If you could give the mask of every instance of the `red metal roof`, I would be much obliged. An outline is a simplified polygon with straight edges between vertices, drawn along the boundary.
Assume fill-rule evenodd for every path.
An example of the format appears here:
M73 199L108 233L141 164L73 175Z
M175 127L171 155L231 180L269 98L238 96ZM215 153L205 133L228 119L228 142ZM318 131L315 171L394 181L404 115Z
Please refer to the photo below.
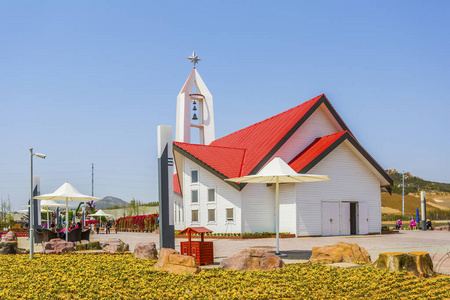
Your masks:
M182 149L209 166L218 172L222 174L228 178L239 177L240 172L243 162L246 151L245 149L222 147L207 145L191 144L178 142L174 142L174 146L175 145Z
M205 164L205 168L211 168L227 178L241 177L258 172L263 165L295 131L322 102L332 110L332 114L344 129L348 129L324 95L323 94L284 112L221 138L214 141L209 145L203 145L174 142L174 150L181 152L184 156L193 158ZM326 152L337 140L345 135L359 145L349 130L345 130L334 134L318 138L288 164L298 173L304 168L313 162L317 163ZM384 176L392 181L384 171L361 146L361 151L378 170ZM174 176L174 190L181 194L178 182Z
M209 146L216 146L246 149L246 153L240 173L233 177L245 176L249 174L261 161L299 121L323 95L320 95L306 102L284 112L267 119L226 136L212 142ZM222 158L215 158L220 160Z
M298 173L327 149L335 142L341 137L349 131L343 131L336 133L318 138L310 145L306 148L293 159L289 163L290 167Z
M177 194L181 195L181 189L178 178L178 174L174 174L173 177L173 186L174 192L179 193Z

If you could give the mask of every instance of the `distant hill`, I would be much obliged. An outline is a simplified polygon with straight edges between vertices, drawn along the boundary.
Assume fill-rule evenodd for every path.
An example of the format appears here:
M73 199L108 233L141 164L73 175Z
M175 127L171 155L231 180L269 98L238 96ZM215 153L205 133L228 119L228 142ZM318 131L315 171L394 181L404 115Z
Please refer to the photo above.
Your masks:
M430 181L425 180L419 177L413 175L409 172L405 172L405 194L412 193L417 193L421 191L450 193L450 183L442 183ZM392 189L393 193L402 194L402 173L400 173L395 169L386 170L386 171L394 181L394 184Z
M441 214L448 218L448 212L450 209L450 184L428 181L413 175L409 172L405 172L405 199L404 203L405 209L405 214L415 215L416 208L421 208L420 191L426 191L427 210L431 215L433 219L439 219ZM400 215L402 212L403 201L402 200L402 173L399 173L396 169L385 170L395 182L392 189L392 195L383 192L381 196L382 208L382 213L387 214Z
M95 201L95 207L99 209L105 209L113 207L122 207L123 205L128 206L129 203L119 198L118 198L111 196L106 196L101 200Z

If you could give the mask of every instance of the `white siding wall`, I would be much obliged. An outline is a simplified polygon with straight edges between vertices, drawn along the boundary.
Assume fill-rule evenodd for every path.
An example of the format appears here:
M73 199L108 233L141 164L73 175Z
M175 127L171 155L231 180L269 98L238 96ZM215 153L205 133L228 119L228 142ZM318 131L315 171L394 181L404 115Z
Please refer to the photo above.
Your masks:
M327 116L325 111L326 107L322 104L305 122L292 136L276 153L273 157L279 157L288 163L303 150L313 142L316 138L332 134L343 130L335 126Z
M183 158L183 191L184 221L184 228L194 226L202 226L219 233L241 233L241 203L239 191L233 188L227 183L187 158ZM216 192L216 200L213 204L208 202L208 188L215 188ZM191 170L199 170L199 184L191 184ZM226 222L226 208L234 208L234 222ZM196 204L191 202L191 189L198 189L199 197L199 202ZM213 223L208 223L208 209L215 209L216 216L215 217L216 221ZM199 223L193 223L191 219L192 215L190 210L199 209Z
M174 207L174 216L175 230L182 230L185 228L183 220L183 201L182 197L178 194L177 193L173 193Z
M275 186L268 187L265 183L252 183L247 185L241 192L242 202L242 232L275 232Z
M296 184L297 194L297 218L298 222L297 233L299 236L312 235L322 235L321 222L321 201L349 201L364 202L368 203L369 227L369 233L381 232L381 203L380 182L377 178L352 151L349 147L352 147L350 143L344 142L333 151L313 168L307 174L328 175L331 181L311 183L302 183Z
M281 184L279 194L280 192L280 232L288 232L292 234L296 234L297 230L296 226L297 222L296 211L296 188L295 184Z

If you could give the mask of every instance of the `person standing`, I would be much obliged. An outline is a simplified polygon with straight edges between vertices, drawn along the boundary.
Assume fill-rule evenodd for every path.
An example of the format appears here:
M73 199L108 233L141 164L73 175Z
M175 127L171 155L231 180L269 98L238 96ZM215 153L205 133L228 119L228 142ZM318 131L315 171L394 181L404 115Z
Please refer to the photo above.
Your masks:
M110 232L111 225L111 221L108 220L107 224L106 225L106 233L109 234Z

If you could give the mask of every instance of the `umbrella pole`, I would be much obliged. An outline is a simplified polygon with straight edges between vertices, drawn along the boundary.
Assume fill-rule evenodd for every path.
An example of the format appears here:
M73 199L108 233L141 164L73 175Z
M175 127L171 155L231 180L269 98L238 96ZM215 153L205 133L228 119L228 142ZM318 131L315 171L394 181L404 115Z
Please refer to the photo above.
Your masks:
M48 230L49 226L49 216L48 207L47 210L47 227L46 227Z
M279 249L279 178L277 175L276 180L276 220L276 255L278 255L280 254Z
M68 240L68 232L69 218L68 203L68 199L66 198L66 225L65 238L67 242Z

